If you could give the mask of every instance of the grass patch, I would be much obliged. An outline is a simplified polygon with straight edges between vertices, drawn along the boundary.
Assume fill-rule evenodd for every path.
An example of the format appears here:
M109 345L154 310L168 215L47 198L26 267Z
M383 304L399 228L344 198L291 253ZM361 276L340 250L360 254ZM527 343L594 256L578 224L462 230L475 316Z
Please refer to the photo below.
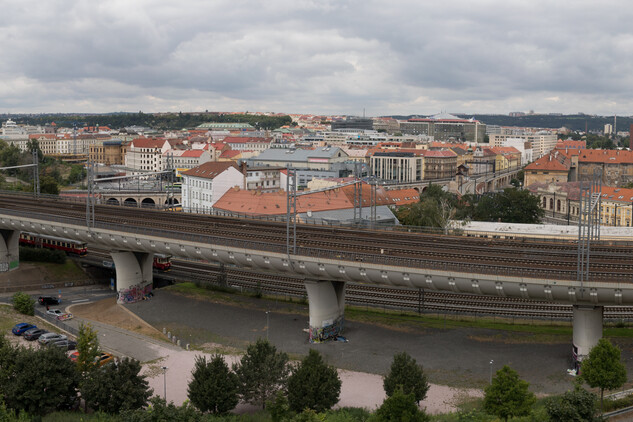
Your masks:
M346 318L356 321L382 325L392 328L407 330L442 329L475 328L506 331L520 333L532 333L550 336L550 341L559 336L566 336L566 342L572 334L571 324L558 323L561 325L555 325L548 322L540 325L538 321L513 324L507 321L484 317L471 317L455 315L448 316L428 315L422 315L397 311L376 311L347 306L345 313Z
M184 283L179 283L163 288L172 291L197 299L204 299L223 302L233 304L238 304L242 302L238 300L238 294L225 287L215 286L210 284L206 287L198 286L192 282L182 282Z
M56 279L59 280L71 280L86 279L86 274L79 267L76 261L68 258L64 264L42 263L37 263L45 268L46 272Z

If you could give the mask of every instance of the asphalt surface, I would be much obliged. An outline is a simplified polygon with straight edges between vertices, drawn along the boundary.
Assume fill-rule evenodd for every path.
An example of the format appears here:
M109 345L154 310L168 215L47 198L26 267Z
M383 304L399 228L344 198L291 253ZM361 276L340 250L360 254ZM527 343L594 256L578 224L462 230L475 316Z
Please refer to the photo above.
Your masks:
M349 342L329 342L318 344L309 344L306 330L308 324L307 305L283 303L252 298L233 297L234 305L193 299L162 289L157 289L152 300L126 305L128 309L159 330L166 329L185 342L200 344L211 342L242 348L259 338L267 338L278 348L297 358L306 354L311 347L321 352L329 363L341 368L384 375L388 370L394 354L405 351L422 364L431 382L444 385L481 388L489 383L490 373L508 365L519 372L520 376L530 383L533 391L548 393L563 392L573 387L574 378L566 374L570 365L571 335L568 342L548 344L531 342L528 335L510 334L502 331L466 328L448 329L428 328L404 331L346 320L344 335ZM632 356L630 344L620 345L629 373L633 373Z

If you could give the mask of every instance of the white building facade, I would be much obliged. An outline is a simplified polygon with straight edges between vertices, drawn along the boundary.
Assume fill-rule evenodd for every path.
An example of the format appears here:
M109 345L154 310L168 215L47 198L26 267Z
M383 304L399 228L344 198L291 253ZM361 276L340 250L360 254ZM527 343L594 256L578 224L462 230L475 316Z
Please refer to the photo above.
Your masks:
M240 171L235 163L231 162L207 162L197 167L182 173L182 201L183 211L187 212L202 213L208 213L213 209L213 205L230 189L234 187L244 188L245 180L244 174Z

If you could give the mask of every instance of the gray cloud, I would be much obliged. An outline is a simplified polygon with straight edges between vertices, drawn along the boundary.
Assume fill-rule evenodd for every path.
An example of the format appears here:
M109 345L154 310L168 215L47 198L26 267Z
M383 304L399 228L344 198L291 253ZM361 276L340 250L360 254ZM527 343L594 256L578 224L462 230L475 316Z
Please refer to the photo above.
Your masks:
M178 2L162 0L102 0L61 0L45 2L0 0L4 18L0 24L0 112L80 111L247 110L358 114L365 108L370 115L435 113L439 110L472 113L524 110L632 114L633 32L629 29L633 7L621 2L568 1L503 1L499 0L427 2L272 0L267 2L186 0Z

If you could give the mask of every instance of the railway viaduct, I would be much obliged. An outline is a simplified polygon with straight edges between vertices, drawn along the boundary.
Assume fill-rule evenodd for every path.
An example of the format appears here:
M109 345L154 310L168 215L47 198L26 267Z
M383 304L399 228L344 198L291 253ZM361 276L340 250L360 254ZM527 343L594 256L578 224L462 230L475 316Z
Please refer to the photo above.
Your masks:
M106 213L98 209L93 222L87 223L86 219L67 213L63 203L56 205L39 204L33 199L28 199L33 205L28 211L15 204L0 205L0 272L15 268L19 259L18 240L20 231L24 231L85 241L93 246L109 250L115 265L119 303L140 299L152 289L152 258L155 253L167 254L178 257L207 260L243 267L273 272L289 272L304 276L309 302L310 338L316 340L337 335L343 327L345 281L352 281L371 284L402 286L452 292L528 298L570 303L574 305L574 341L579 355L585 355L602 335L602 318L603 304L633 304L633 285L627 272L618 273L611 279L579 283L568 276L552 276L552 270L534 268L529 274L521 275L507 267L500 267L491 272L489 264L445 262L425 258L392 256L387 247L374 254L308 247L298 244L295 251L289 250L287 246L253 239L243 239L158 229L127 222L123 219L106 218ZM149 215L137 214L148 220L166 216L165 212L147 211ZM247 220L239 220L245 228L248 224Z
M168 207L169 203L169 194L164 190L97 190L95 197L99 203L114 205L121 205L133 207L150 208L157 208L159 209ZM62 193L62 197L73 198L84 198L88 195L87 191L81 191L77 193ZM173 193L173 205L181 204L181 192L179 190Z

